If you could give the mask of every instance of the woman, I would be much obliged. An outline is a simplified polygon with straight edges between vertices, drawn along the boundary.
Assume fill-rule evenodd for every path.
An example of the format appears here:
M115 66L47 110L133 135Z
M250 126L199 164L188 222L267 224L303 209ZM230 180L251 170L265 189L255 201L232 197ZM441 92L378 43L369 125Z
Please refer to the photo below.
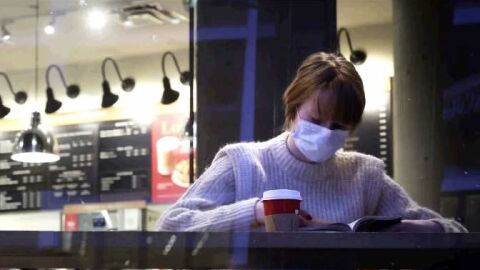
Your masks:
M465 228L456 221L443 218L435 212L417 205L400 186L385 174L383 162L375 157L353 152L337 151L344 146L347 135L360 123L365 105L365 99L362 80L351 63L341 56L324 53L317 53L308 57L298 69L296 76L285 92L283 98L285 113L285 132L269 141L256 143L242 143L227 145L217 153L211 165L176 203L162 215L157 224L159 230L177 231L198 231L249 230L262 229L264 224L263 205L260 199L265 190L284 188L301 191L303 211L299 217L305 226L313 222L338 222L349 223L365 215L403 216L401 224L390 227L389 231L416 232L466 232Z

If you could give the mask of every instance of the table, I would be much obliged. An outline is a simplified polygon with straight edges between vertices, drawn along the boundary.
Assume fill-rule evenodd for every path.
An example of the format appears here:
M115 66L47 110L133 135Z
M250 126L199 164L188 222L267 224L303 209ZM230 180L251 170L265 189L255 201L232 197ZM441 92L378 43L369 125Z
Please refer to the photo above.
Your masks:
M0 231L0 267L30 268L35 267L99 269L146 268L277 268L306 268L317 269L321 268L350 269L381 268L397 269L406 268L435 269L480 269L480 233L458 234L365 233L330 233L308 232L297 233L227 232L66 232Z

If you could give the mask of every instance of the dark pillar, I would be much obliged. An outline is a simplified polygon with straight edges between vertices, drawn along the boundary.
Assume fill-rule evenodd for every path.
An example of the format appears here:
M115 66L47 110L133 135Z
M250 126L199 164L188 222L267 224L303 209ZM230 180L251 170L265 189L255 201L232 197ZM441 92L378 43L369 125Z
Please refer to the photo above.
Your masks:
M422 205L438 210L440 187L443 171L442 110L442 96L446 83L444 46L445 42L444 37L449 20L449 1L427 0L420 1L412 0L393 0L394 42L394 86L393 90L394 128L394 160L395 180L399 182L413 198Z
M253 1L206 1L198 1L197 12L197 80L198 172L201 173L222 145L232 142L265 140L280 133L283 122L283 109L281 105L281 97L301 61L308 55L314 52L324 50L332 50L335 43L336 33L336 8L334 0L309 1L305 0L295 0L275 1L271 0Z

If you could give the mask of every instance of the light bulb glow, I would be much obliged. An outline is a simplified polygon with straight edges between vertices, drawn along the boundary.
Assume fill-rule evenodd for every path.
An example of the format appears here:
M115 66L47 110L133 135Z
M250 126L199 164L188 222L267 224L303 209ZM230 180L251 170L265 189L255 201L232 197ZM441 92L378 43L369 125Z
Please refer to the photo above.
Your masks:
M122 24L127 27L129 27L133 26L133 22L130 20L125 20L127 21L123 21Z
M98 30L103 28L106 24L107 20L105 12L103 12L99 10L93 10L91 11L90 11L87 17L87 21L88 25L91 29Z
M7 41L11 39L11 37L10 33L7 29L5 25L2 25L1 30L2 28L2 39L3 41Z
M49 24L44 27L44 32L49 35L53 35L55 32L55 27L53 25Z
M170 23L175 24L180 24L181 20L177 18L172 18L170 21L169 19Z
M128 15L124 13L121 13L119 14L120 18L120 22L121 22L123 26L128 27L132 27L134 25L132 21L129 19Z

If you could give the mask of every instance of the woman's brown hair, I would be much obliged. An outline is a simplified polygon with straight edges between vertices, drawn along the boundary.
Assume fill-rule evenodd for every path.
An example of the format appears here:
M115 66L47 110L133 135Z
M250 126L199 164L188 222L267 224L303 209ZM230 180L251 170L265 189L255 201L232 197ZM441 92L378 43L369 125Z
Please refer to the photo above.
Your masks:
M320 52L308 56L303 62L298 69L294 79L287 88L283 96L283 103L285 111L285 118L284 127L287 131L296 117L298 108L318 89L322 93L317 100L319 114L325 119L330 119L349 126L353 129L360 123L365 105L365 97L363 83L353 64L348 61L342 56L335 54Z

